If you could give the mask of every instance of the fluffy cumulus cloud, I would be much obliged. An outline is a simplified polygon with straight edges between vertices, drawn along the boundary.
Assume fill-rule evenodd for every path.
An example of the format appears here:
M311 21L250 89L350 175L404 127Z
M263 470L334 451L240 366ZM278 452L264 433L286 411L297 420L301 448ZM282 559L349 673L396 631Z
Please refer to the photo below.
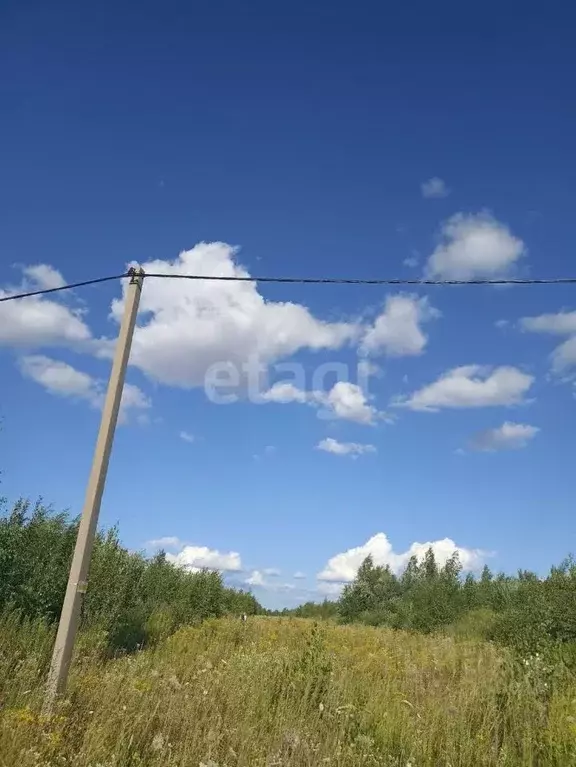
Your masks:
M264 587L265 583L264 574L258 570L254 570L246 580L245 583L250 586Z
M364 544L347 550L332 557L317 577L320 582L339 583L348 583L354 580L360 566L367 556L371 555L375 565L382 566L388 565L394 573L399 573L404 569L410 557L415 556L421 561L429 547L433 549L438 564L443 565L457 551L463 568L467 571L478 570L483 564L488 554L481 550L458 546L453 540L446 538L440 540L424 543L414 542L406 552L395 552L385 533L381 532L374 535Z
M306 404L321 409L318 414L323 417L347 420L370 425L374 424L377 419L385 416L369 403L368 397L361 387L356 384L344 381L338 381L327 393L319 390L307 392L300 389L290 382L279 382L275 384L267 391L262 394L261 401L283 404L293 403Z
M421 354L426 346L428 339L422 328L422 324L441 315L439 311L430 306L427 298L421 298L406 293L393 296L389 296L386 300L383 312L378 316L373 325L367 329L362 339L360 348L363 353L371 355L387 354L389 356L412 356Z
M477 451L486 452L493 452L503 450L509 450L518 449L526 447L529 443L538 433L540 429L532 425L516 423L506 421L499 427L490 429L480 432L473 437L470 442L470 448Z
M225 572L238 572L242 570L242 566L240 554L236 552L223 552L205 547L200 546L186 545L176 554L167 554L167 559L177 566L192 572L198 572L204 569Z
M355 321L331 322L315 317L307 307L297 303L266 301L258 291L257 284L250 282L150 279L142 293L139 324L135 332L130 362L155 379L170 385L191 387L203 385L207 371L225 363L242 374L247 361L257 362L264 368L301 350L336 350L348 344L360 344L363 354L398 356L420 354L428 341L421 325L440 314L424 298L400 294L387 299L382 313L371 326ZM237 262L237 250L226 243L199 243L172 261L156 261L142 264L147 272L230 277L249 277L249 272ZM116 300L112 307L112 316L120 318L124 300ZM101 354L111 354L104 344Z
M262 401L267 402L281 404L297 403L302 404L317 404L320 396L320 392L306 392L300 389L291 382L277 382L268 390L262 394Z
M210 280L149 279L142 294L129 362L146 373L149 377L167 385L188 388L205 385L208 393L225 385L228 391L256 393L265 402L298 402L316 407L320 416L373 424L381 416L361 385L340 380L328 391L304 391L305 385L277 384L268 390L269 366L302 350L337 350L349 344L359 350L358 373L363 379L381 372L372 359L378 356L419 355L429 342L423 325L440 314L423 298L409 294L390 295L373 323L355 321L329 321L316 317L306 306L292 302L268 301L259 293L257 283ZM68 307L64 294L55 297L35 297L6 303L1 306L0 345L19 346L29 351L52 346L64 346L108 359L113 355L115 338L94 338L81 310ZM238 262L236 249L224 243L201 243L170 261L154 260L143 265L147 273L217 277L250 277L246 269ZM53 360L50 370L36 378L54 393L69 389L69 395L96 403L101 399L101 382ZM57 288L65 282L63 275L45 263L23 268L23 284L7 293L26 287ZM126 386L126 406L144 409L147 401L135 387ZM126 293L111 306L111 318L120 321ZM45 384L49 376L53 381L57 376L68 380L64 383ZM238 398L227 395L226 402Z
M521 328L527 331L552 334L557 335L567 335L576 334L576 311L560 311L562 312L544 314L537 316L525 317L520 320Z
M105 394L105 383L79 370L68 364L43 355L28 355L19 359L19 366L22 374L40 385L50 394L62 397L85 401L92 407L99 409L103 406ZM140 388L130 383L125 383L123 391L119 419L121 423L125 422L130 412L139 412L141 417L151 407L151 403L149 399Z
M262 570L253 570L243 583L249 586L268 591L277 592L290 592L296 590L294 584L283 582L278 582L276 579L280 572L274 568L269 568Z
M555 373L562 373L570 368L576 367L576 336L573 336L558 346L553 352L551 356L553 369Z
M576 366L576 311L562 311L557 313L552 313L529 317L525 317L520 320L520 327L524 330L530 332L560 336L568 336L567 340L562 343L552 352L551 359L554 372L561 373L570 368Z
M151 406L151 402L147 395L137 386L129 383L125 383L122 394L120 410L121 414L129 410L148 410Z
M432 177L421 184L421 192L423 197L427 199L439 199L447 197L450 193L450 190L447 186L444 180L438 177Z
M357 339L360 329L355 322L328 322L315 317L307 307L296 303L267 301L261 296L255 283L180 279L150 279L142 292L139 324L135 332L130 361L152 378L166 384L187 388L202 385L211 366L229 363L240 372L247 360L254 359L264 366L302 350L337 349ZM237 251L228 244L215 242L199 244L170 261L157 260L143 264L145 271L172 274L230 277L249 277L248 271L236 262ZM112 315L119 319L123 309L123 299L113 302Z
M64 278L60 272L51 266L46 264L38 264L24 267L23 271L24 275L30 280L35 288L41 290L50 290L60 288L66 284Z
M507 226L499 222L488 213L474 214L469 215L460 213L455 215L445 222L441 231L441 240L429 259L427 265L427 276L435 278L465 280L476 278L497 278L507 275L525 253L524 243L512 234Z
M503 366L495 368L477 365L469 365L452 369L441 375L439 379L406 397L400 397L395 400L394 405L421 411L428 411L432 412L447 408L473 408L493 406L507 406L522 403L535 378L512 366Z
M39 296L5 302L0 305L0 346L24 347L33 348L64 346L81 348L91 341L91 331L85 323L80 310L72 309L57 301ZM0 290L0 297L11 295L19 290ZM49 276L45 274L44 278L49 280Z
M316 449L336 455L343 456L348 456L354 458L369 453L376 453L376 448L374 445L349 442L340 442L333 438L329 437L322 440L317 444Z
M23 375L41 385L51 394L64 397L71 397L88 401L91 405L99 407L102 403L102 391L93 378L89 375L76 369L69 364L41 355L31 355L20 358L19 363L20 369Z
M366 394L358 385L343 381L338 381L324 397L322 403L326 409L328 417L332 417L367 424L373 424L380 415L374 406L370 405Z

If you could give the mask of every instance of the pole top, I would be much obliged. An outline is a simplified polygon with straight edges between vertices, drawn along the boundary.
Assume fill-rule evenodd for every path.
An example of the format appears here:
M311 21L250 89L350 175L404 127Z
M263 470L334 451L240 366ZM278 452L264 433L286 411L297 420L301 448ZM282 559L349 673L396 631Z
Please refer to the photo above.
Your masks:
M130 277L130 284L141 284L141 279L145 276L145 272L142 267L138 266L139 267L130 267L128 270L128 274Z

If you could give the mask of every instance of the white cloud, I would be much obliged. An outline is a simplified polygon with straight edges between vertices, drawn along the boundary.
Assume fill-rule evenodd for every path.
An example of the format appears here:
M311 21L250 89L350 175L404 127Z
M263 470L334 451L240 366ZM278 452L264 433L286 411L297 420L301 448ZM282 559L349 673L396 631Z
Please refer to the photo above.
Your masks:
M230 363L239 371L248 359L256 359L265 367L302 349L318 350L339 348L357 338L359 330L355 323L321 321L304 306L296 303L266 301L259 293L256 283L179 279L150 279L141 297L139 325L135 332L130 362L152 378L166 384L187 388L203 385L206 371L214 364ZM145 271L175 274L248 277L247 269L236 263L237 250L226 243L199 243L172 261L159 260L143 264ZM123 299L112 302L112 315L118 319L123 309ZM102 353L109 354L110 350L104 347Z
M293 584L267 580L265 576L273 577L274 578L280 574L279 571L273 568L270 568L262 570L253 570L248 578L244 581L247 585L269 591L278 592L283 592L292 591L296 588Z
M100 406L102 402L102 393L101 389L90 375L77 370L69 364L41 355L31 355L20 358L19 364L22 374L44 387L49 393L60 396L77 398L88 401L92 405L96 407Z
M49 265L45 264L38 264L22 268L24 275L30 279L38 289L46 290L63 287L67 283L60 272Z
M316 447L319 450L342 456L350 456L354 458L367 453L376 453L376 447L371 444L362 444L350 442L346 443L340 442L333 438L329 437L320 441Z
M379 415L378 411L372 405L368 404L367 396L360 386L344 381L339 381L333 387L325 396L322 403L326 407L328 415L339 419L348 420L366 424L373 424Z
M276 577L280 576L281 572L279 569L275 568L265 568L262 572L267 576L272 577Z
M347 550L332 557L317 577L319 581L324 581L336 583L347 583L353 581L360 566L367 556L371 554L375 565L382 566L389 565L393 572L398 573L403 570L411 556L415 555L419 560L423 558L429 547L433 549L437 562L441 566L457 551L464 570L478 570L482 565L484 560L489 554L478 549L471 549L459 546L452 540L448 538L425 543L414 542L407 551L399 553L393 551L392 546L385 533L381 532L374 535L364 544Z
M245 583L251 586L261 587L265 587L265 582L263 574L259 570L254 570L251 574L246 580Z
M181 431L179 435L182 440L187 442L192 443L196 440L195 439L194 435L186 431Z
M479 433L473 437L470 443L470 447L474 450L485 452L492 452L500 450L525 448L541 429L531 425L515 423L506 421L500 427L486 430Z
M505 276L526 251L522 240L512 235L507 226L499 222L488 213L472 214L468 215L460 213L453 216L444 223L441 232L441 241L428 260L427 275L434 278L466 280L477 278L493 278Z
M529 317L525 317L520 320L520 325L523 330L532 332L545 333L559 335L569 335L576 334L576 311L562 311L558 313L543 314L538 316Z
M413 256L404 259L402 263L403 263L403 265L409 268L414 268L418 266L419 260L417 257Z
M18 362L22 374L44 387L47 392L53 395L86 401L91 407L99 409L103 406L105 394L105 383L79 370L68 364L43 355L29 355L20 358ZM125 422L129 411L147 411L151 406L150 400L139 387L129 383L125 383L122 395L119 419L120 424Z
M551 356L553 372L560 373L576 364L576 311L562 311L555 314L547 314L531 317L525 317L520 320L520 326L525 331L555 335L570 335L568 339L554 349Z
M317 400L317 393L312 392L308 393L300 389L290 382L279 382L274 384L271 388L262 394L262 400L266 402L285 404L297 402L301 404L308 403L314 404Z
M466 408L513 405L521 403L525 395L533 383L534 377L510 366L503 366L495 368L477 365L468 365L449 370L432 383L406 397L399 397L393 404L414 410L435 412L443 408Z
M429 305L428 298L423 298L410 294L401 294L387 297L383 311L377 318L373 326L367 329L361 343L361 351L370 355L386 354L390 356L405 356L421 354L425 347L428 339L420 325L439 316L440 312Z
M151 408L151 402L150 400L139 387L130 383L125 383L123 389L121 401L121 411L125 411L131 409L138 409L145 410Z
M306 577L306 574L300 571L296 571L293 576L293 578L298 580L307 578Z
M177 566L192 572L197 572L203 569L214 570L225 572L237 572L242 570L240 554L236 552L222 552L205 547L199 546L185 545L178 554L174 555L171 554L167 555L167 559Z
M373 424L375 419L384 416L376 408L369 404L367 396L360 386L344 381L339 381L327 392L316 391L306 392L288 382L280 382L275 384L267 391L262 394L262 401L284 404L293 403L307 404L316 407L323 407L320 416L353 421L360 423Z
M576 336L573 336L558 346L553 352L551 356L552 362L552 367L555 373L559 373L575 365L576 365Z
M91 340L91 332L82 319L80 310L73 310L52 300L38 296L22 299L18 299L0 304L0 346L8 346L36 348L46 346L82 346ZM12 295L19 290L0 290L0 297Z
M423 197L429 199L434 199L445 198L450 194L450 190L442 179L438 177L433 177L421 184L421 192Z
M207 371L214 365L227 365L240 374L240 384L246 375L245 363L260 364L263 376L270 365L301 350L339 349L345 345L357 343L363 334L363 350L373 354L407 355L419 354L427 342L420 325L439 313L429 307L427 300L408 295L391 296L387 299L384 311L371 328L357 322L328 322L315 317L307 307L297 303L267 301L259 294L257 284L250 282L175 280L148 281L141 297L139 323L134 335L131 362L153 378L163 383L187 388L203 385ZM248 271L237 262L237 250L224 243L200 243L190 250L182 252L174 261L156 261L142 264L147 272L231 277L249 277ZM119 320L124 299L113 301L112 315ZM110 345L103 342L100 354L111 355ZM286 391L289 398L295 392Z

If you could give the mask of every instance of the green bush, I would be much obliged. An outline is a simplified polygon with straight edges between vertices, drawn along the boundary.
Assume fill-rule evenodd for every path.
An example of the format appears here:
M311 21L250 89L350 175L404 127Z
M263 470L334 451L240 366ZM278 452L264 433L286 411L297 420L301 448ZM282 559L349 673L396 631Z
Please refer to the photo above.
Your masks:
M458 639L469 640L483 640L488 638L493 630L497 617L495 611L489 608L480 608L464 613L452 624L446 628L446 633Z
M113 655L124 652L133 652L142 647L147 643L148 635L146 628L147 616L146 611L142 605L138 605L129 609L119 616L108 632L108 642L107 642L109 653Z
M255 614L263 610L251 594L226 588L219 573L203 571L196 573L187 572L170 564L163 551L149 560L141 554L128 552L120 543L117 528L106 532L97 534L92 555L88 590L82 606L82 629L92 635L95 643L90 652L98 646L108 653L129 652L144 644L156 642L180 626L194 623L231 612ZM34 506L29 501L19 500L10 510L0 504L0 611L17 610L18 620L43 621L48 627L58 621L64 596L78 528L78 520L70 520L66 514L55 514L39 500Z

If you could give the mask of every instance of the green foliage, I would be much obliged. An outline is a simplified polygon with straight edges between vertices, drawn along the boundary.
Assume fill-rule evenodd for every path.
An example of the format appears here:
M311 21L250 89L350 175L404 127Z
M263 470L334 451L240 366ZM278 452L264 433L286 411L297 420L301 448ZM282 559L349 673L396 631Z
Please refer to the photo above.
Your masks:
M117 528L104 533L99 531L95 540L89 576L89 585L82 611L83 628L95 635L106 637L107 652L131 651L144 644L152 644L164 638L182 625L196 623L210 617L219 617L229 613L257 614L263 610L251 594L226 588L217 572L190 573L173 566L162 552L151 559L128 551L120 544ZM10 511L0 506L0 610L16 609L21 620L43 620L49 626L58 620L63 600L79 522L71 519L65 514L55 514L39 500L33 507L27 500L19 500Z
M28 621L25 626L0 614L0 763L4 767L142 767L418 767L570 767L576 764L576 703L573 678L560 663L540 655L514 662L507 650L487 642L461 642L442 636L327 623L315 626L303 619L258 617L244 625L238 620L212 619L199 626L183 628L159 646L130 658L103 659L89 655L73 665L68 699L60 702L50 718L41 714L45 678L41 670L50 633L44 625Z
M467 640L475 640L489 637L492 632L498 616L492 609L487 608L467 609L455 622L446 628L446 633L458 639Z
M0 610L4 605L12 604L21 609L23 614L31 617L42 616L50 622L57 619L66 585L68 569L74 546L77 528L76 521L68 522L65 514L55 515L39 501L32 507L29 501L19 500L9 513L0 517Z
M388 566L376 566L370 555L362 563L353 582L345 586L338 602L332 602L327 617L336 617L343 623L363 623L374 627L384 626L427 633L439 631L464 639L490 639L509 646L522 658L532 657L537 653L562 659L565 666L576 670L576 561L570 557L543 579L528 571L520 571L516 577L496 575L486 566L477 580L470 572L463 578L457 552L442 567L438 566L433 550L429 548L422 559L412 556L401 576L395 575ZM318 618L323 617L323 606L308 603L290 614Z
M293 688L301 705L307 706L310 711L318 711L322 704L327 698L332 670L332 663L326 648L325 636L319 626L315 623L305 642L303 650L297 662Z
M332 620L337 619L339 612L339 607L338 602L325 599L319 603L309 601L292 609L272 610L267 611L268 616L290 616L309 619Z
M460 575L461 566L455 553L441 569L437 565L433 551L429 548L420 564L415 556L411 558L401 578L397 578L388 566L375 566L370 555L362 564L353 583L346 585L339 603L339 615L343 622L359 621L373 626L386 625L398 628L412 629L427 633L453 621L461 611L462 601Z
M35 618L26 617L22 612L13 608L0 610L0 709L9 703L12 697L36 684L38 679L43 677L48 668L55 633L45 620L39 617Z
M570 557L558 567L553 567L547 579L539 579L535 574L524 571L520 572L507 601L506 608L501 611L490 633L491 638L511 646L523 655L561 650L572 667L574 660L574 653L565 649L576 641L576 562Z

